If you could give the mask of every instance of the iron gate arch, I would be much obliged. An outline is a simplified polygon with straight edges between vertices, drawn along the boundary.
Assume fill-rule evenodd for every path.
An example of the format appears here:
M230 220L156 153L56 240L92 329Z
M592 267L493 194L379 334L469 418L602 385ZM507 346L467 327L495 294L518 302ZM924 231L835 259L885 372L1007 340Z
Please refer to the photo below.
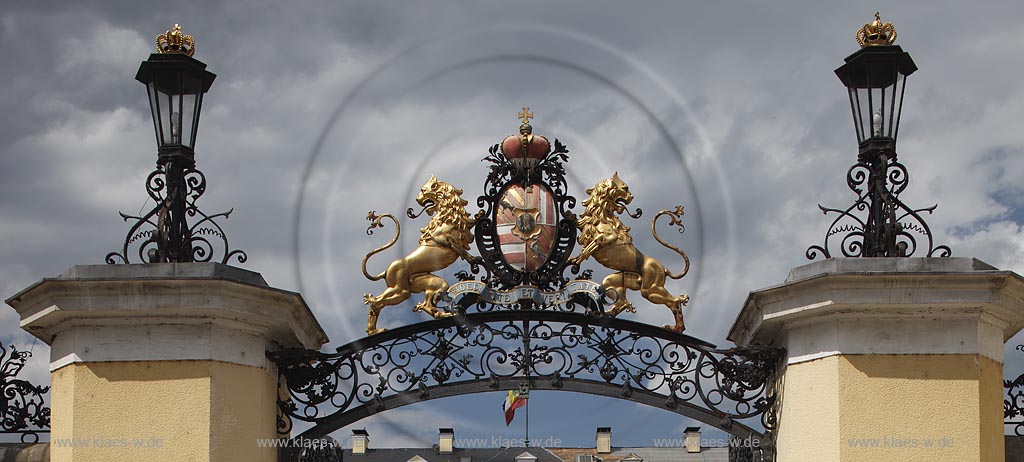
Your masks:
M289 348L267 354L277 364L283 388L288 392L279 401L278 431L284 436L290 435L295 420L314 424L292 439L316 440L369 416L432 399L516 388L526 382L532 389L568 391L628 400L690 417L739 437L768 442L776 423L776 370L784 352L781 348L761 347L722 349L694 337L642 323L605 316L593 312L514 309L470 313L408 325L351 342L331 352Z

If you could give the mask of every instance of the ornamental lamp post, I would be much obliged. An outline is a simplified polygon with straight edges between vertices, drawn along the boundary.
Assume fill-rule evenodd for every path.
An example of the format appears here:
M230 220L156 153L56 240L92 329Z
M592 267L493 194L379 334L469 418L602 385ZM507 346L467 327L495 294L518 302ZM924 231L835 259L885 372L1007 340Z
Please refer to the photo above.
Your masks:
M186 204L184 179L186 171L195 167L194 153L195 137L197 131L203 95L208 91L216 76L205 69L207 65L191 57L195 50L194 40L191 35L182 34L180 26L175 24L174 29L158 36L156 41L158 50L140 65L135 79L146 85L158 146L158 157L157 164L165 170L168 206L161 231L166 234L156 248L157 254L149 256L150 261L181 262L193 261L191 242L185 217Z
M176 23L173 28L156 37L157 52L141 63L135 79L146 85L151 114L158 147L157 166L147 179L147 193L157 204L149 213L139 216L120 215L126 220L137 220L129 232L121 252L107 254L106 263L129 263L129 246L137 246L139 259L150 263L211 261L214 251L213 241L222 240L224 251L223 264L233 256L243 263L247 259L243 251L230 251L224 231L213 219L222 216L226 218L232 211L206 216L194 203L206 190L205 176L195 168L195 145L203 99L217 76L206 69L206 64L192 57L195 51L195 41L192 36L183 33ZM190 217L195 223L189 224Z
M876 13L875 20L858 31L856 37L862 48L845 59L846 63L834 72L848 89L859 148L858 161L866 163L871 167L867 186L870 198L869 211L863 237L862 256L905 256L906 247L898 246L896 240L900 225L894 217L895 207L889 199L886 171L888 162L897 160L895 146L907 77L917 69L909 54L893 43L897 35L892 23L881 23L880 14Z
M845 58L845 64L834 71L847 89L859 149L857 163L848 170L847 185L859 196L857 201L846 210L819 207L825 214L838 213L828 232L823 245L810 246L805 255L814 260L819 254L831 258L830 245L838 246L846 257L902 257L914 254L921 238L927 241L926 256L947 256L951 253L947 246L934 246L930 230L920 214L934 211L935 206L912 210L897 197L908 185L909 175L905 167L897 161L896 145L907 77L918 69L908 53L894 43L897 33L892 23L881 21L880 14L876 12L875 19L857 31L856 37L861 49ZM857 214L866 210L868 215L863 218Z

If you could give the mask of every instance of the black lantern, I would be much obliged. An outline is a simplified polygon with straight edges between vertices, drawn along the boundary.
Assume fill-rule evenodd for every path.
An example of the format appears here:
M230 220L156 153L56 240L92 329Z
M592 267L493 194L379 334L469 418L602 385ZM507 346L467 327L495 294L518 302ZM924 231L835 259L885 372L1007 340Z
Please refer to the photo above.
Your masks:
M883 23L877 12L874 21L865 25L855 34L861 49L845 59L845 64L834 71L847 88L859 149L857 163L847 172L847 184L858 196L858 200L846 210L818 207L826 214L838 214L828 231L823 245L810 246L805 255L812 260L820 254L827 258L832 256L829 246L837 246L846 257L897 257L914 255L920 241L927 242L926 256L948 256L951 250L946 246L934 246L930 230L921 215L932 212L935 208L911 209L897 197L908 185L909 175L905 167L897 161L896 146L907 76L918 70L910 55L894 44L897 32L891 23ZM866 217L857 216L867 210Z
M233 257L244 263L246 257L244 252L229 249L225 232L213 219L228 216L230 211L209 216L197 208L195 202L206 190L205 176L195 168L194 150L203 96L210 88L216 76L207 70L205 64L193 58L195 43L193 37L182 33L179 24L157 37L157 51L140 65L135 79L146 85L158 147L157 166L147 179L147 192L156 205L147 214L140 216L121 215L127 221L133 219L137 221L127 235L122 251L107 254L107 263L128 263L129 246L136 246L140 260L151 262L201 262L212 260L215 242L221 242L224 250L223 264Z
M175 29L159 36L157 40L159 53L154 53L140 65L135 79L146 85L160 155L162 162L171 156L180 155L194 160L194 149L203 97L212 84L216 76L207 70L205 64L193 58L194 44L192 37L181 33L180 26L176 24Z
M862 48L845 59L846 63L835 71L848 90L861 159L870 159L884 153L894 154L907 76L918 70L911 57L898 46L892 44L897 35L891 23L882 23L876 12L876 20L858 31L857 38Z

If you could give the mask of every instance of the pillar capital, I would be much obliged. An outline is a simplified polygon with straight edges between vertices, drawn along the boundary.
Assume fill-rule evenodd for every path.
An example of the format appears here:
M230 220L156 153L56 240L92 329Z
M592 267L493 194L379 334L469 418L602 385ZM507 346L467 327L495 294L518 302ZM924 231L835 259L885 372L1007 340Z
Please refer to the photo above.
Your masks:
M266 359L262 352L272 349L298 347L318 349L328 338L300 294L270 287L258 273L218 263L159 263L154 264L102 265L75 266L59 276L41 280L6 301L21 315L21 328L51 346L51 370L76 362L188 360L212 360L264 368Z
M794 268L785 283L750 293L727 338L739 345L766 344L787 347L790 364L838 354L980 354L1001 363L1003 359L1003 343L1024 327L1024 277L1009 271L1001 271L974 258L848 258L825 260Z

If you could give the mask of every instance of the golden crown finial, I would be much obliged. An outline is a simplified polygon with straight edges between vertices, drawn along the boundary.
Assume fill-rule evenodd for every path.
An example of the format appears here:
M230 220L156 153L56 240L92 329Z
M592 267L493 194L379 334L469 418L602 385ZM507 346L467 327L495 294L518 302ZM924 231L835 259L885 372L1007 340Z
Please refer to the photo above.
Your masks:
M876 12L874 21L865 25L857 31L856 38L861 47L874 46L892 45L897 37L896 31L891 22L882 23L879 12Z
M175 53L184 54L188 56L193 56L195 49L195 42L193 36L181 33L181 28L179 24L175 24L173 30L168 30L164 33L157 36L156 39L157 49L159 53Z

